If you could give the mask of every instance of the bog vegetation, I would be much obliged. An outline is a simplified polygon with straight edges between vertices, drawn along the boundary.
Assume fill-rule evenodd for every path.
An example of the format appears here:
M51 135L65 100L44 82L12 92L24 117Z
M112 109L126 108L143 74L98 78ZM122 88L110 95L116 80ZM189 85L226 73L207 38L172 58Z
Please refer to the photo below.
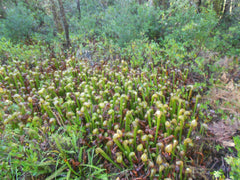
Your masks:
M239 119L240 115L240 68L239 64L240 42L240 3L236 0L193 1L185 0L143 1L123 0L64 0L30 0L26 1L16 0L0 0L0 134L0 161L1 179L168 179L238 179L240 175L239 167L240 159Z

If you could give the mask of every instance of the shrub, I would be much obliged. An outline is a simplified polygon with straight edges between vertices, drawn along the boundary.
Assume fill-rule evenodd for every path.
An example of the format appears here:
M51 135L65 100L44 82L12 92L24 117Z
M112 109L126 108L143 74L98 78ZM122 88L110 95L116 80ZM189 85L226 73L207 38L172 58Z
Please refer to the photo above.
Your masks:
M30 10L26 8L23 4L19 4L19 5L7 10L7 16L5 22L6 34L11 40L16 41L23 40L30 37L36 25L36 22Z
M132 41L143 37L144 36L149 37L149 39L157 39L154 37L159 37L161 30L160 24L158 21L162 12L158 9L154 9L154 7L150 7L145 5L139 5L132 1L127 1L121 0L113 3L109 6L101 6L100 2L91 1L89 5L83 3L82 10L83 15L80 23L76 17L71 17L71 25L75 32L82 34L88 37L106 37L113 40L116 43L122 46ZM93 7L96 7L96 12L92 11Z
M240 164L240 138L237 136L233 138L234 140L235 146L237 147L235 147L238 153L237 157L233 158L234 157L229 157L224 160L228 161L226 162L231 165L231 169L230 176L231 179L239 179L240 177L240 168L239 170Z
M173 39L178 42L184 43L188 43L188 46L192 49L195 47L200 47L204 46L206 42L209 37L212 30L216 25L218 21L216 14L212 9L206 9L202 8L202 12L200 13L197 12L197 8L188 4L190 3L185 1L179 4L173 4L169 10L166 12L169 13L165 16L169 18L167 18L163 19L165 20L162 22L166 24L165 37L169 42L169 39Z
M107 37L112 37L118 44L123 45L126 43L128 43L133 40L141 38L145 35L147 35L152 38L156 35L153 34L156 33L155 28L157 28L155 24L158 14L156 10L154 8L136 4L132 2L122 1L118 2L114 7L109 7L104 16L104 20L105 22L103 25L103 31Z

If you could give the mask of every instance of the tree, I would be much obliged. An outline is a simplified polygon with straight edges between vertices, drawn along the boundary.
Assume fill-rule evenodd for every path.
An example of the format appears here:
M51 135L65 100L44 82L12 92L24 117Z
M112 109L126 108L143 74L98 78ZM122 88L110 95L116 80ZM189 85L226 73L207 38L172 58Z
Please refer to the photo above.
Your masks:
M51 4L51 8L53 16L54 23L56 27L58 33L62 34L64 31L61 21L59 14L57 10L56 4L55 4L54 0L50 0Z
M151 0L153 1L153 5L156 7L160 7L161 5L164 9L168 9L170 4L170 0Z
M78 19L81 20L81 11L80 0L77 0L77 9L79 14L78 15Z
M63 23L65 32L66 40L66 47L69 48L71 46L69 34L69 27L66 17L63 5L62 0L58 0L59 5L60 9L60 13Z
M58 2L59 7L59 11L57 11L57 7L54 1L55 0L50 0L52 9L53 16L55 24L55 26L56 26L59 33L62 33L64 28L65 35L66 41L67 42L63 45L67 48L69 48L71 45L69 34L69 27L65 13L65 12L62 0L57 0Z

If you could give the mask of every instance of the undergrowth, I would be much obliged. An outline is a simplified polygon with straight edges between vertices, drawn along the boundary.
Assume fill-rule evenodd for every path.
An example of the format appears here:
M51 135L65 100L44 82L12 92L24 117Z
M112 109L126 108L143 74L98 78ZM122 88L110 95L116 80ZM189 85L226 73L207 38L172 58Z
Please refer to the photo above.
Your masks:
M46 175L52 176L81 177L91 174L94 178L100 176L102 171L110 173L119 172L125 169L131 172L131 177L139 177L144 176L152 178L156 177L160 179L164 177L178 178L182 179L195 176L191 167L188 162L194 153L194 141L196 133L202 133L203 128L198 121L198 104L200 95L195 96L193 86L189 84L187 71L182 74L181 70L173 69L167 64L156 67L150 62L148 66L149 71L132 68L126 61L118 60L110 64L106 61L101 61L92 65L86 60L79 60L74 57L66 59L49 59L42 61L16 61L10 65L3 65L1 69L1 103L2 109L1 113L2 133L2 150L5 155L2 159L2 165L4 172L9 178L27 176L46 177ZM56 173L51 175L52 171Z

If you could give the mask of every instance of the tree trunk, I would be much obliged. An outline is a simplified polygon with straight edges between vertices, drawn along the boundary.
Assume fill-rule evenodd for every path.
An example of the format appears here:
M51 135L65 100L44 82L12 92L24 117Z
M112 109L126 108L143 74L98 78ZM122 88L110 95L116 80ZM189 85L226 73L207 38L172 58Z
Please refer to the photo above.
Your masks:
M224 18L228 12L229 13L231 14L231 2L233 1L229 0L224 0L224 2L222 10L222 18Z
M61 17L64 27L65 34L66 38L66 47L69 48L71 46L69 34L69 27L66 17L64 10L64 9L63 5L62 0L58 0L59 5L60 9L60 13Z
M136 0L136 3L141 4L145 4L143 3L149 0L147 0Z
M221 17L224 11L226 3L226 0L214 0L213 3L213 7L217 14L217 15Z
M153 0L153 3L155 7L159 7L162 6L165 10L169 8L170 4L169 0Z
M57 11L56 5L54 1L55 0L50 0L51 4L51 6L54 22L57 29L57 32L61 34L62 34L64 30L63 29L59 15Z
M6 14L3 4L3 0L0 0L0 18L6 18Z
M17 0L13 0L14 3L17 7L18 3Z
M198 1L197 5L198 13L201 13L201 8L202 0L198 0Z
M233 4L233 0L231 0L230 4L230 8L229 9L230 15L232 15Z
M78 15L78 19L81 20L81 11L80 0L77 0L77 9L79 14Z

